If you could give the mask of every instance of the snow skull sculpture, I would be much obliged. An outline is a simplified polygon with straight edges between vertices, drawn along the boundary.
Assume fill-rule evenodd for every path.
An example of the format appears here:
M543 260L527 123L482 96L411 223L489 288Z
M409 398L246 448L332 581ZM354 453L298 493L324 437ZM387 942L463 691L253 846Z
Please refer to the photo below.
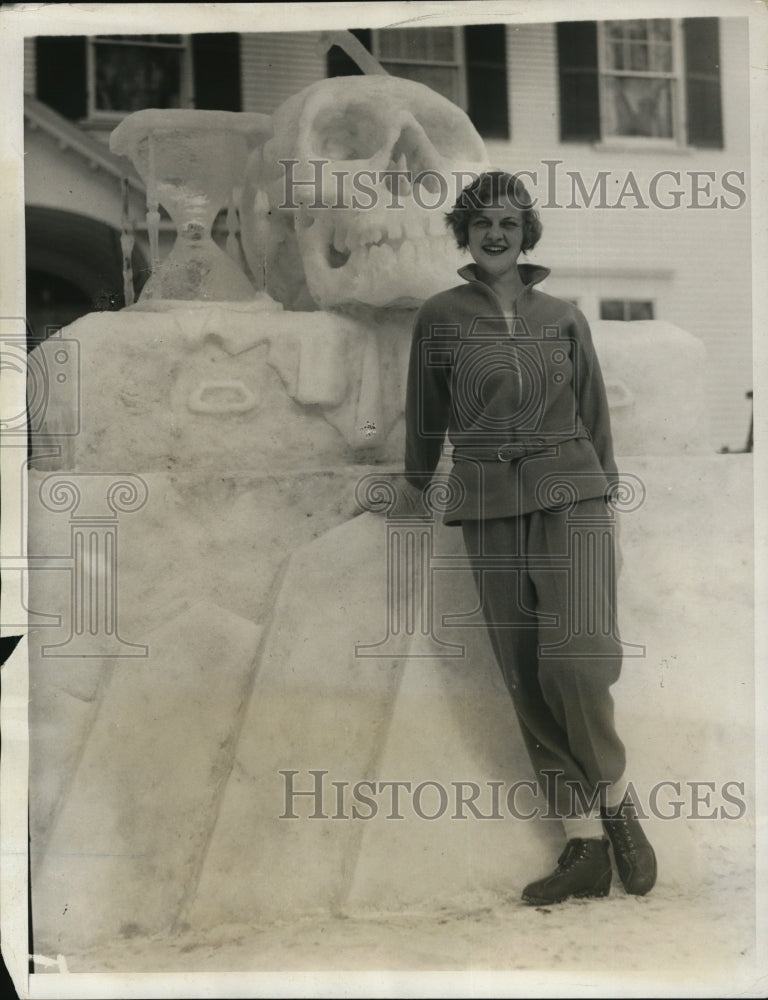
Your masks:
M446 229L445 215L471 177L489 167L484 144L465 113L441 95L417 82L385 75L330 78L309 86L281 105L273 115L273 136L250 165L243 198L243 246L252 271L266 258L267 291L290 309L325 308L356 302L376 306L415 304L456 282L455 271L462 261L452 236Z

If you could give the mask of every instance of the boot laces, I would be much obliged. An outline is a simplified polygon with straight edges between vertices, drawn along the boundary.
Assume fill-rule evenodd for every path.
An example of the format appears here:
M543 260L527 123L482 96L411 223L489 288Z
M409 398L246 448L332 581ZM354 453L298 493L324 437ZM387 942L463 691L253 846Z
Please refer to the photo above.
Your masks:
M589 850L588 841L584 840L575 844L569 844L564 852L558 860L557 871L560 873L565 872L574 867L580 862L586 859Z
M636 845L633 839L631 827L629 821L624 817L616 817L612 822L612 827L615 838L618 840L623 851L629 854L633 854L636 850Z

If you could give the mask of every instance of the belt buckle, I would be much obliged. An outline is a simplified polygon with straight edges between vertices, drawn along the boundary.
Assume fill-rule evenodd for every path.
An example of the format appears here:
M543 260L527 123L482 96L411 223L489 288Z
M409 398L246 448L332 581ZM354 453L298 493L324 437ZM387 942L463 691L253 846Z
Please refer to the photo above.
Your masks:
M500 462L512 462L517 455L515 453L519 450L519 446L514 444L506 444L499 447L497 451L497 457Z

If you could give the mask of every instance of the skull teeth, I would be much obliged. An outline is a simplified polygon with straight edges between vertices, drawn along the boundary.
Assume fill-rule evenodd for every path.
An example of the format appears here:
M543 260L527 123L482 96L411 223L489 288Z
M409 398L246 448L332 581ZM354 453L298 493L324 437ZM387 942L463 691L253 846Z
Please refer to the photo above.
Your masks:
M406 206L404 210L389 210L369 215L361 225L345 211L333 211L324 217L330 224L330 232L327 231L326 262L331 269L338 270L354 260L357 267L367 260L379 265L398 265L406 268L414 266L423 253L429 254L450 252L452 245L444 226L442 213L438 211L416 211Z

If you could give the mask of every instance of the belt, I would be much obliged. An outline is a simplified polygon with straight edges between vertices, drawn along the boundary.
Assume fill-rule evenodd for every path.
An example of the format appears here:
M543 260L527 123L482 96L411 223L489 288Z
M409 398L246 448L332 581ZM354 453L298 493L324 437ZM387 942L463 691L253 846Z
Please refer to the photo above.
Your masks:
M454 447L453 459L472 459L490 461L510 462L523 457L544 452L553 447L572 440L591 439L588 429L584 428L574 433L563 435L552 434L544 436L528 438L524 441L503 442L497 445L458 445Z

